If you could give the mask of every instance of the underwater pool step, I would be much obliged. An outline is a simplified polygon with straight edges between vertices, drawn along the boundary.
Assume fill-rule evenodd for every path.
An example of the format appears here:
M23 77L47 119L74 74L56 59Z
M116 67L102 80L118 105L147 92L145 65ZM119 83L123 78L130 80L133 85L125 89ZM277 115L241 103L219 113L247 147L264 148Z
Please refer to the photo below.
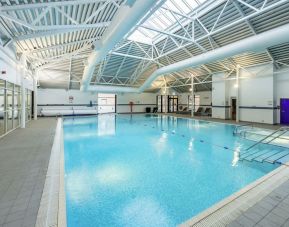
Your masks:
M282 151L265 159L264 161L271 163L274 163L285 156L287 156L289 153L289 151Z
M277 160L276 163L283 164L285 164L289 162L289 154Z
M267 151L269 152L264 153L261 155L253 159L255 160L253 161L262 162L267 158L271 157L271 156L279 153L281 151L276 150L278 151L274 150L273 151L271 150Z
M288 162L289 160L289 149L285 149L271 150L266 149L262 150L258 149L253 149L249 152L245 152L244 155L240 154L240 160L252 161L261 162L265 162L273 164L277 163L280 164L284 164Z
M246 160L251 161L252 161L256 158L260 156L265 153L268 153L270 151L268 150L262 150L260 151L259 151L253 154L246 157Z
M244 152L244 153L241 152L240 158L242 159L246 159L251 156L261 152L262 154L263 150L257 149L252 149L252 150Z

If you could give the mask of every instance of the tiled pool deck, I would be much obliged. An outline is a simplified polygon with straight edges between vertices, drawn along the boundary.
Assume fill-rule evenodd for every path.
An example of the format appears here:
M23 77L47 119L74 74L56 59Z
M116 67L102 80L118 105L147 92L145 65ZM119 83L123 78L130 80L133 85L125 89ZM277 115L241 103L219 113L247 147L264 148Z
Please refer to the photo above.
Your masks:
M37 121L31 121L25 130L18 129L1 139L0 140L0 227L4 227L12 226L19 227L24 226L31 227L35 226L38 211L45 181L52 146L56 127L56 122L55 118L43 118ZM233 196L235 198L228 198L185 223L184 226L228 226L237 227L244 226L273 227L278 226L289 227L289 166L284 166L272 172L264 179L260 179L248 188L240 191Z
M227 226L233 227L252 226L265 227L269 227L280 226L289 227L289 181L287 181L277 188L262 200L258 202L250 208L245 211L231 223Z
M55 118L51 118L49 119L41 119L37 121L33 121L29 122L26 129L17 129L4 137L0 141L0 227L6 227L10 226L19 227L33 227L35 224L41 198L47 170L56 124Z

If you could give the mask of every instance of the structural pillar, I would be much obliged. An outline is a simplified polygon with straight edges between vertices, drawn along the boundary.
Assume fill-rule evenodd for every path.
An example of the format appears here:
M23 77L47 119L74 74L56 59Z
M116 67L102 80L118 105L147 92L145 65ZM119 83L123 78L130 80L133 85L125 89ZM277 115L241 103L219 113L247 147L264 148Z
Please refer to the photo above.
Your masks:
M33 96L34 103L33 101L34 107L33 105L34 120L37 120L37 112L38 114L37 106L38 102L37 97L37 88L38 74L38 70L36 70L34 75L33 82L34 98Z
M24 55L22 55L21 58L21 128L25 128L26 124L26 98L25 81L25 72L26 74L25 68L26 64L26 60Z
M236 72L236 122L239 122L240 120L240 115L239 106L240 102L239 100L240 94L239 96L240 90L240 85L239 81L240 71L240 67L241 66L237 65Z
M194 77L192 74L191 81L191 90L192 104L191 112L191 116L194 117L194 104L195 106L194 100L195 102L194 95Z

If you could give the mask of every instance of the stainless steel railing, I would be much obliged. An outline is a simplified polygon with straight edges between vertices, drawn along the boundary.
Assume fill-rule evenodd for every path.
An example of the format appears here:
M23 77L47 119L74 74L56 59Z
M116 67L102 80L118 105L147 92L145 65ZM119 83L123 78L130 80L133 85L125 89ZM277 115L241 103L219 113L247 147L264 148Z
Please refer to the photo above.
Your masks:
M283 127L282 127L278 129L270 134L266 136L252 145L248 148L246 149L247 151L251 149L261 143L268 139L268 138L272 137L274 138L266 142L266 144L270 143L283 135L289 131L289 127L285 127L287 126ZM275 133L279 133L277 132L283 132L278 135L274 137L273 136L277 134Z

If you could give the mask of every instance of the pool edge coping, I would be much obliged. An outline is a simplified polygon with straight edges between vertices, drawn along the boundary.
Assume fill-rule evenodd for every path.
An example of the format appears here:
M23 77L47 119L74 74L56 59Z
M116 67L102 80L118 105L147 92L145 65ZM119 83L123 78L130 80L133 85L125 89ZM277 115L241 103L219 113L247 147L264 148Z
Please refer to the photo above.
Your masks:
M63 122L62 118L57 118L57 123L52 147L44 186L41 198L35 226L38 227L50 227L54 226L65 227L67 226L66 217L66 207L65 192L64 169L64 152L63 129Z
M258 179L236 192L211 206L205 210L180 224L177 226L183 227L202 226L212 226L207 223L204 225L204 222L208 222L213 225L224 226L228 224L232 221L236 219L235 217L227 219L229 215L230 216L235 212L238 216L245 211L254 205L259 201L267 196L273 191L289 179L289 161L286 165L282 165L269 173ZM231 214L224 215L223 212L229 207ZM212 220L206 220L209 218L213 219L214 223ZM253 198L250 201L248 197ZM213 216L218 216L218 218L214 218ZM288 172L284 175L285 170ZM238 203L238 206L235 204L232 203ZM224 223L224 218L225 220L226 223ZM278 176L280 178L275 178ZM267 189L269 188L269 190L264 190Z

